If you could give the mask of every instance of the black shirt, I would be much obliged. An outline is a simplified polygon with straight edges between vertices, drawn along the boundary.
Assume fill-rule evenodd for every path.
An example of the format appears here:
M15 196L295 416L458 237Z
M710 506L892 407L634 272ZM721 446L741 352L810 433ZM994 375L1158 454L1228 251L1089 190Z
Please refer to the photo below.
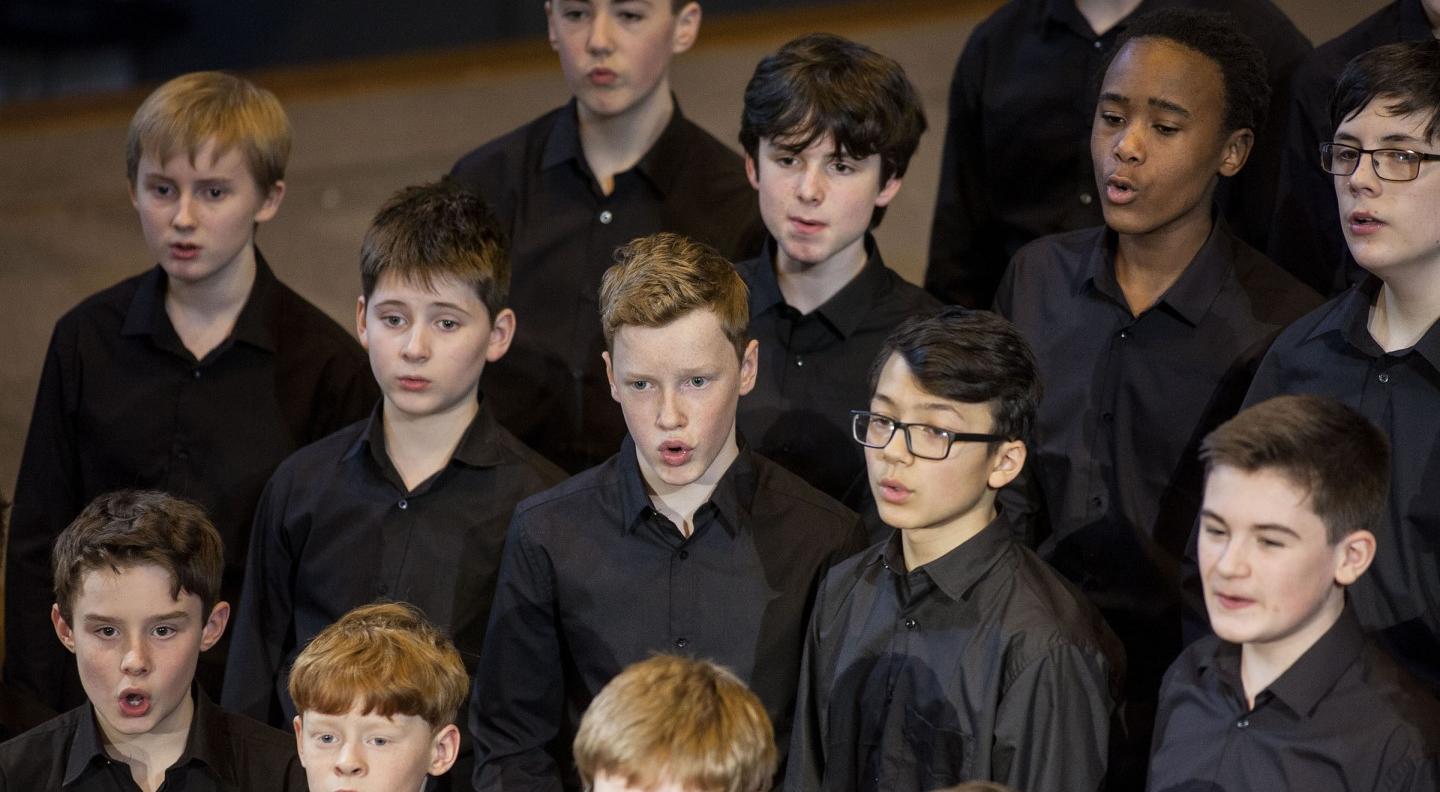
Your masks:
M1440 706L1422 687L1368 640L1348 607L1337 622L1285 672L1255 697L1255 708L1248 707L1240 674L1241 646L1210 636L1188 647L1166 675L1156 727L1148 788L1151 792L1223 790L1360 790L1379 792L1433 792L1440 788Z
M1333 177L1320 168L1319 144L1334 139L1329 106L1340 73L1349 60L1380 45L1404 41L1424 41L1433 35L1421 0L1396 0L1336 38L1316 48L1296 70L1291 85L1292 103L1288 110L1276 203L1274 227L1285 231L1271 236L1266 250L1275 261L1325 295L1333 295L1347 286L1347 277L1358 269L1349 253L1339 219Z
M483 402L446 467L408 491L387 453L380 405L372 416L294 454L277 469L258 506L243 595L237 610L223 702L227 708L277 725L287 724L296 713L287 692L288 670L310 639L353 608L383 598L413 603L454 642L472 673L482 645L507 525L518 502L563 480L563 473L501 428Z
M1291 72L1310 49L1309 41L1270 0L1146 0L1128 17L1098 38L1072 0L1010 0L974 30L957 62L950 89L949 111L925 283L927 289L946 302L986 308L1010 258L1027 242L1045 235L1103 224L1089 145L1101 73L1108 52L1131 18L1162 7L1183 6L1231 13L1266 55L1275 129L1288 103L1283 94ZM1222 184L1221 201L1238 234L1262 248L1268 229L1280 148L1279 135L1260 131L1246 167L1232 184Z
M793 710L805 628L819 579L832 564L864 546L858 517L784 469L744 447L694 518L694 531L688 539L650 504L631 438L626 438L617 456L518 506L507 540L490 625L471 699L470 726L477 746L477 790L578 788L569 751L580 715L603 686L622 669L659 651L705 657L733 670L761 698L775 727L778 745L785 746Z
M1019 544L1001 518L944 556L907 573L900 533L835 567L824 580L808 633L786 790L930 790L970 780L993 780L1029 792L1097 790L1105 775L1110 725L1124 671L1123 651L1093 606L1031 551Z
M840 500L864 470L863 448L853 441L850 410L869 407L868 371L886 337L906 317L939 309L939 302L886 267L873 238L866 236L868 258L862 271L827 301L804 316L786 303L773 269L774 244L770 242L764 255L735 265L749 288L750 336L759 341L759 371L754 389L739 402L737 425L758 451L806 479L811 485Z
M574 473L613 456L626 430L620 410L611 397L601 356L604 347L598 311L599 284L616 248L638 237L662 231L676 232L712 245L733 261L759 251L764 233L754 192L746 180L740 156L683 116L677 103L672 119L650 151L631 170L615 175L612 194L605 196L588 167L580 143L576 106L573 101L471 152L456 163L450 177L485 198L509 234L512 265L510 301L518 316L516 339L505 357L489 366L482 385L501 422L534 449Z
M229 338L199 362L182 344L165 310L166 275L159 266L90 297L59 320L49 345L19 474L7 558L5 678L36 693L57 711L84 700L71 660L52 635L50 550L55 538L96 495L122 488L158 489L192 499L203 506L224 540L226 562L220 597L233 603L239 595L252 519L260 493L275 467L295 450L363 417L378 396L364 351L349 333L277 279L258 252L254 284ZM223 644L201 656L199 680L217 694L225 648Z
M294 737L243 716L221 711L196 685L194 713L183 754L165 773L163 792L304 792L307 788L305 772L297 757ZM91 704L87 702L0 746L0 791L35 792L64 789L68 792L139 792L127 763L108 757Z
M1372 276L1285 329L1263 361L1246 398L1247 406L1280 394L1306 393L1332 397L1362 413L1389 437L1391 448L1391 488L1385 525L1379 531L1374 565L1349 591L1350 603L1361 623L1413 673L1440 693L1440 442L1440 323L1433 325L1412 348L1386 354L1368 333L1369 314L1381 284Z

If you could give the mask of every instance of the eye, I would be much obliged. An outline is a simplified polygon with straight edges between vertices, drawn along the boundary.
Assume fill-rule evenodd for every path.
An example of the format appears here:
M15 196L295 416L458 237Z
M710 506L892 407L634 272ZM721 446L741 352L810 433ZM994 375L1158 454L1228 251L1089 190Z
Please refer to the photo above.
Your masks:
M1355 149L1349 147L1336 145L1331 150L1332 158L1337 161L1346 162L1352 162L1359 159L1360 153Z
M798 160L794 155L784 154L773 158L773 161L779 166L783 168L790 168L797 164Z
M326 745L334 744L337 740L335 734L325 733L321 733L314 736L316 742Z
M100 626L93 630L94 634L102 638L112 638L118 635L118 631L115 627L106 625L107 626Z
M850 163L846 161L840 160L832 163L832 168L835 172L843 175L847 175L855 172L856 168Z
M148 190L154 196L163 198L168 197L173 193L173 189L170 185L158 183L149 186Z
M204 193L206 197L215 200L221 199L228 194L228 189L221 187L210 187L205 189Z
M178 630L172 626L168 625L159 625L154 628L153 632L157 637L164 638L172 637L178 633Z
M710 383L710 378L703 376L696 376L688 379L687 384L693 388L703 388Z
M633 11L621 11L616 14L623 22L632 23L643 21L645 17L643 14Z
M437 321L437 325L443 330L448 331L453 331L459 329L461 325L459 322L453 319L442 319Z
M918 432L929 437L940 439L948 439L952 433L947 430L932 426L926 425L916 424L911 427L911 432Z
M386 737L374 737L371 741L375 746L382 747L387 745L392 741Z
M1223 537L1228 534L1223 528L1213 525L1204 525L1202 528L1203 532L1208 536L1218 538Z
M1124 117L1117 113L1105 111L1101 111L1100 115L1101 121L1110 126L1118 126L1124 123Z
M651 383L649 381L641 380L633 380L628 383L628 387L632 390L637 391L646 391L651 387Z
M380 317L380 322L387 327L396 328L402 327L405 323L404 317L396 314L385 314Z
M1163 136L1170 136L1180 132L1179 128L1171 125L1163 124L1156 124L1152 126L1156 131Z
M1274 539L1264 538L1260 538L1258 541L1261 546L1267 548L1282 548L1286 546L1283 542Z
M1377 152L1377 155L1383 154L1394 162L1407 165L1416 162L1420 160L1420 154L1416 152L1407 150L1388 150L1383 152Z

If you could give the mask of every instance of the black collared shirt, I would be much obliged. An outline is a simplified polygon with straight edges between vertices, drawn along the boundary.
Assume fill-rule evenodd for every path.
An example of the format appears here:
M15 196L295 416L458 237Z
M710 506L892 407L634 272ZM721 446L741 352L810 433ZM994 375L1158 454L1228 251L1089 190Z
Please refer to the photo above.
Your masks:
M1090 595L1125 642L1134 683L1149 687L1151 697L1161 675L1179 650L1180 565L1203 495L1203 469L1198 458L1198 444L1210 430L1236 413L1261 357L1279 330L1320 302L1318 296L1229 232L1224 219L1217 219L1211 234L1180 277L1151 308L1134 317L1120 289L1114 271L1115 234L1102 227L1044 238L1022 249L1007 272L996 298L996 309L1016 323L1034 349L1046 394L1039 407L1026 487L1001 491L1014 516L1028 518L1028 532L1045 558Z
M950 89L949 110L925 285L944 302L987 307L1009 260L1023 244L1044 235L1102 224L1089 145L1101 69L1110 48L1131 18L1162 7L1181 6L1229 12L1265 53L1273 93L1270 129L1278 129L1286 107L1284 89L1294 68L1311 49L1308 40L1270 0L1144 0L1131 15L1098 37L1071 0L1010 0L974 30L957 62ZM1220 192L1229 219L1242 237L1262 247L1268 230L1279 155L1279 135L1259 130L1256 147L1241 174Z
M861 272L823 304L804 316L786 303L773 269L774 243L768 244L766 254L735 265L750 289L750 336L759 341L759 372L754 389L739 402L737 420L742 433L754 442L756 450L806 479L811 485L840 500L864 470L863 448L853 441L850 410L869 407L868 371L886 337L906 317L939 309L939 302L886 267L873 238L866 236L868 258Z
M1148 788L1152 792L1198 790L1361 790L1377 792L1433 792L1440 788L1440 704L1370 641L1347 606L1340 619L1284 673L1255 697L1255 707L1248 707L1241 677L1241 647L1210 636L1188 647L1166 675L1156 725Z
M1110 726L1124 672L1123 651L1092 605L1015 537L999 517L977 535L940 558L907 573L900 533L837 566L825 577L808 634L785 789L796 790L931 790L969 780L994 780L1028 792L1097 790L1106 772Z
M165 310L166 276L159 266L90 297L58 321L46 357L18 479L6 565L7 572L5 673L7 680L29 689L58 711L84 700L73 664L53 634L48 615L53 600L49 553L55 538L94 496L120 488L154 488L192 499L202 505L225 541L225 572L220 597L233 603L239 595L253 514L262 489L277 465L295 450L363 417L378 396L364 351L348 332L277 279L257 251L257 270L252 290L229 338L199 362L182 344ZM225 645L203 655L198 679L217 694Z
M683 116L677 103L672 119L650 151L631 170L615 175L612 194L604 196L586 162L580 143L576 105L572 102L471 152L456 163L450 177L484 197L508 232L512 265L510 301L518 316L516 339L505 357L490 366L482 386L502 423L533 448L573 473L613 456L626 430L621 413L610 394L601 355L604 348L598 311L598 286L616 248L638 237L662 231L676 232L712 245L731 260L748 257L760 249L764 232L754 192L746 180L740 156Z
M744 447L694 518L694 532L688 538L651 506L631 441L627 436L617 456L518 506L507 540L490 625L471 699L470 727L476 743L477 790L578 788L569 751L580 715L603 686L622 669L659 651L704 657L732 669L765 703L781 747L789 736L805 628L819 579L831 565L863 547L863 531L857 516L784 469Z
M1440 442L1440 323L1433 325L1413 348L1385 354L1368 331L1369 314L1381 282L1372 276L1290 326L1278 339L1262 363L1246 399L1247 406L1280 394L1306 393L1332 397L1359 411L1388 435L1391 446L1391 489L1385 525L1378 532L1376 558L1370 570L1348 592L1359 621L1413 673L1440 693Z
M446 467L409 491L387 455L380 405L370 417L294 454L277 469L258 506L243 595L236 613L223 702L227 708L277 725L287 723L296 713L287 692L288 669L309 640L353 608L383 598L413 603L454 641L472 673L482 645L507 525L518 502L563 480L563 473L501 428L483 402Z
M1319 144L1334 139L1329 106L1340 72L1352 58L1378 46L1394 42L1428 40L1433 34L1421 0L1396 0L1334 39L1316 48L1296 70L1291 85L1292 100L1285 129L1274 227L1285 231L1271 236L1266 250L1275 261L1327 296L1342 290L1357 267L1349 253L1339 219L1333 177L1320 168Z
M222 711L196 685L193 694L196 705L183 754L166 772L161 792L304 792L307 788L305 772L297 757L294 737L246 717ZM127 763L108 757L91 704L87 702L0 746L0 791L35 792L64 789L68 792L139 792Z

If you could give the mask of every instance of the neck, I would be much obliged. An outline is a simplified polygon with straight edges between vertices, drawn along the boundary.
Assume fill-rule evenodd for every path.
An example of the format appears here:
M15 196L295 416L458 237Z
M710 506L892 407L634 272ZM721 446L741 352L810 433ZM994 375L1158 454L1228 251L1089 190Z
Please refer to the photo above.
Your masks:
M606 196L613 191L615 175L632 169L655 144L674 115L675 106L667 78L661 79L654 91L629 110L615 116L600 116L589 111L583 103L577 103L581 147L588 165Z
M826 302L860 274L868 260L864 236L824 261L817 263L802 262L791 258L777 242L774 267L779 287L787 303L802 314L808 314Z
M995 519L997 513L994 506L995 494L988 490L976 507L944 524L922 528L901 530L902 551L908 571L913 571L947 554L976 536Z
M1344 590L1337 585L1328 600L1310 622L1290 635L1274 641L1242 644L1241 661L1241 676L1248 707L1254 709L1256 697L1294 664L1337 622L1344 608Z
M664 482L637 447L636 452L641 472L654 508L675 523L684 536L690 536L694 529L693 520L695 512L710 499L716 487L737 457L739 452L735 429L733 425L722 450L698 479L688 484L674 485Z
M210 277L199 282L189 283L167 277L165 310L181 342L197 360L202 359L229 337L253 287L257 269L253 246L247 246L237 259Z
M396 408L387 400L383 408L382 419L387 454L409 492L435 474L448 463L479 409L477 395L472 391L468 398L463 398L452 408L442 413L420 416L409 415Z
M1138 8L1142 0L1075 0L1077 8L1086 20L1096 35L1103 35Z
M1378 293L1369 321L1369 332L1383 350L1391 352L1412 347L1440 320L1440 261L1410 268L1406 272L1388 273Z
M127 735L111 730L102 718L95 717L100 728L106 754L113 759L126 763L136 784L145 792L153 792L163 783L165 771L175 764L184 752L194 714L193 695L187 695L178 709L147 733L135 735Z
M1152 307L1181 276L1203 246L1214 226L1208 208L1146 234L1119 234L1115 258L1115 275L1132 314L1137 316Z

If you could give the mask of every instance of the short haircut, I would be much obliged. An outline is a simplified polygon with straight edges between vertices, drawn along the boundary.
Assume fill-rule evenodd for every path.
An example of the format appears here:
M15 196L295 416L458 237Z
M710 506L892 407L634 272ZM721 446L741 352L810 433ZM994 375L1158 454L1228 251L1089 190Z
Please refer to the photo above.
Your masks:
M760 700L733 673L707 660L661 655L630 665L603 688L583 715L573 747L577 768L585 785L589 786L600 773L625 779L632 786L651 788L668 781L693 792L762 792L769 789L778 761L771 722Z
M1209 471L1220 465L1248 472L1273 469L1307 492L1312 510L1326 526L1328 542L1334 544L1356 530L1375 530L1382 524L1389 488L1389 443L1386 435L1358 412L1332 399L1310 395L1285 395L1251 406L1210 433L1202 442L1200 456Z
M123 490L97 496L59 535L51 552L55 601L65 622L72 622L74 602L82 590L86 574L99 569L119 570L149 563L164 569L172 579L171 596L178 601L183 593L195 594L202 604L201 618L206 620L218 600L224 561L223 540L200 506L170 494L153 491Z
M613 350L614 336L622 326L661 327L696 309L712 309L719 319L722 329L741 358L746 347L749 312L747 287L730 262L714 248L681 235L665 232L635 239L616 251L614 264L603 275L599 296L602 327L607 348Z
M1415 113L1429 113L1424 132L1428 141L1434 141L1440 134L1440 40L1428 38L1423 41L1396 43L1381 46L1357 56L1348 63L1338 79L1330 107L1331 118L1334 128L1357 115L1378 98L1385 103L1385 114L1399 116Z
M209 140L215 140L215 157L236 148L242 152L252 177L262 189L268 189L283 179L291 148L292 132L288 117L275 95L240 77L216 71L201 71L179 76L160 86L145 99L131 120L127 137L126 163L128 180L133 187L136 181L140 160L148 153L163 163L183 150L193 164L200 148Z
M1222 130L1227 134L1239 129L1248 129L1258 134L1265 125L1271 96L1265 54L1241 28L1235 18L1227 13L1177 7L1160 9L1140 15L1119 36L1100 72L1101 80L1116 56L1129 42L1143 38L1163 38L1195 51L1213 61L1221 70L1224 107Z
M886 339L872 365L869 378L870 393L874 395L881 373L892 354L902 358L924 391L957 402L977 404L993 403L994 433L1010 440L1028 440L1042 392L1036 361L1027 342L1012 323L994 313L951 306L934 313L907 318Z
M394 194L378 211L363 239L360 264L363 295L369 299L382 275L388 272L405 282L432 290L437 279L451 279L473 287L493 319L507 305L510 276L509 254L505 233L483 199L448 180L406 187Z
M761 139L788 150L802 151L828 132L840 152L857 159L880 154L882 186L892 177L903 177L927 125L921 99L898 62L866 46L835 35L818 33L795 38L759 62L745 90L739 138L744 149L752 158L757 158ZM877 207L871 225L877 225L883 215L883 207Z
M316 635L293 662L287 689L298 713L313 712L326 715L344 715L358 705L365 714L375 713L386 718L402 715L421 717L436 731L453 722L469 691L469 679L456 647L411 604L395 602L382 602L355 608Z

